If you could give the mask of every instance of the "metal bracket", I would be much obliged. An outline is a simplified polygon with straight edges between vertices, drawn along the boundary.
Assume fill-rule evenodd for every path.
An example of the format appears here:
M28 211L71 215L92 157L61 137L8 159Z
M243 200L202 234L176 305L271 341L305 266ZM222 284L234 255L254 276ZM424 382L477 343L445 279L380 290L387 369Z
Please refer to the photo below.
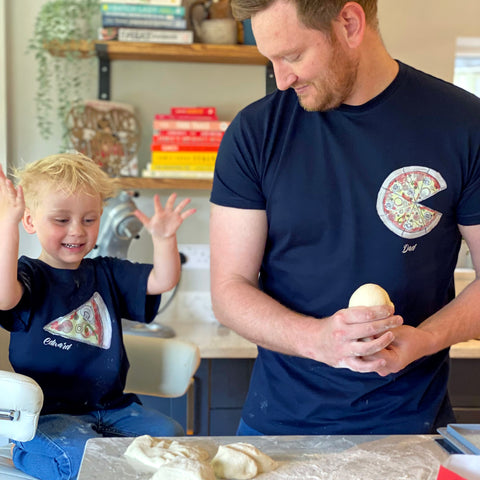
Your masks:
M110 100L110 77L111 69L110 60L108 52L108 46L105 44L101 44L97 43L95 46L96 52L99 62L99 85L98 98L101 100Z
M273 66L271 62L269 62L266 66L266 93L267 95L273 92L277 89L276 84Z
M111 63L108 52L108 45L103 43L98 43L94 45L99 62L99 81L98 98L101 100L110 100L111 94ZM276 89L276 82L272 63L270 61L266 66L266 94L273 93Z

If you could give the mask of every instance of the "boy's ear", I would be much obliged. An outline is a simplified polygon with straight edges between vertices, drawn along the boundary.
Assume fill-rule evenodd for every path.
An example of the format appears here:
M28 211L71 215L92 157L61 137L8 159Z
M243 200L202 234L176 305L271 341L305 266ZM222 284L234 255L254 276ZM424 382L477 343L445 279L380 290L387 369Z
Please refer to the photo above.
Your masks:
M29 209L25 208L24 214L22 220L23 226L27 233L31 234L36 233L36 230L33 221L33 217Z

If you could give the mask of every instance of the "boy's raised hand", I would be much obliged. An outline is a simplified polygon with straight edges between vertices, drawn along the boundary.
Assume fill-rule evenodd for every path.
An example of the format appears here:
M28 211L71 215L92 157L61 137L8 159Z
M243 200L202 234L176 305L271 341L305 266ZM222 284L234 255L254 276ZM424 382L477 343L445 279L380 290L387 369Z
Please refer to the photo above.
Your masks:
M5 225L5 222L10 222L16 225L20 222L24 214L25 206L23 191L21 187L16 188L10 180L6 176L1 166L0 167L0 222Z
M184 199L175 207L176 193L172 193L167 200L163 208L158 194L154 194L154 202L155 212L151 219L139 210L135 211L135 215L155 239L166 239L175 235L178 229L185 219L195 213L197 209L189 209L184 211L185 207L190 203L190 199Z

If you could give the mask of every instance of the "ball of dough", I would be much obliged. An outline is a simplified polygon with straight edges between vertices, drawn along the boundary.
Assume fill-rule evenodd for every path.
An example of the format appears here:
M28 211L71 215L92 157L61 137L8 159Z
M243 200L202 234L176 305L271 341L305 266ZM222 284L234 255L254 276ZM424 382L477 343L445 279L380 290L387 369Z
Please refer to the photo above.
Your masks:
M247 454L233 448L227 445L221 445L212 461L212 465L216 476L220 478L225 478L233 480L247 480L252 479L259 473L257 464L254 459Z
M392 303L388 294L383 288L375 284L369 283L361 286L353 293L350 299L348 306L351 307L360 306L364 306L371 307L369 306L389 305L394 306L394 304Z
M253 458L257 464L258 469L258 473L266 473L272 471L276 469L278 465L273 459L251 444L242 442L238 442L228 445L230 449L231 448L246 454Z
M216 480L213 467L208 463L188 458L179 457L173 461L160 466L156 473L151 478L151 480Z
M148 435L143 435L134 439L125 452L125 456L144 465L155 469L178 458L188 458L193 460L204 461L208 459L209 455L207 451L199 447L191 446L182 444L175 440L169 440L154 438Z

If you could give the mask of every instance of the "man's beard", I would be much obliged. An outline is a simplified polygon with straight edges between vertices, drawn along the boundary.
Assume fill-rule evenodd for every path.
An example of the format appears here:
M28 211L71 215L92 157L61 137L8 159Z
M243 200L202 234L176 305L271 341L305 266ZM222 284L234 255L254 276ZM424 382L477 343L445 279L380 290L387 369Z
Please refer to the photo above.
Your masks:
M326 111L334 109L340 106L350 95L353 90L357 78L358 68L358 61L350 58L346 54L342 49L336 37L332 35L331 43L332 47L331 55L323 77L310 83L310 86L314 88L315 93L311 95L305 95L303 99L301 95L298 96L300 105L307 111Z

